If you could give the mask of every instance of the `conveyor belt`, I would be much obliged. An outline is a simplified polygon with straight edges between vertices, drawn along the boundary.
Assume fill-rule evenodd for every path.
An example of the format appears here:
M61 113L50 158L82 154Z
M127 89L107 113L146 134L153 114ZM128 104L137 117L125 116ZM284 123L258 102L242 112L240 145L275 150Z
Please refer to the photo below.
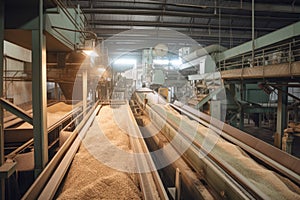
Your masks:
M237 145L247 152L260 160L266 164L270 167L275 169L289 178L299 185L300 185L300 168L297 166L300 166L300 159L293 156L250 135L242 131L209 116L204 113L197 111L190 107L186 106L179 102L175 102L175 104L170 104L173 108L204 125L207 127L209 127L217 132L222 130L222 137L233 143Z
M62 180L63 176L59 176L57 177L61 177L56 179L57 175L53 175L55 172L59 174L63 172L63 175L66 172L67 168L62 167L58 171L58 167L60 164L67 167L70 165L64 165L63 161L70 164L71 160L72 160L72 156L65 156L68 154L73 154L75 148L75 153L78 148L78 143L80 144L81 139L77 135L84 133L89 126L89 122L93 120L93 117L90 117L98 113L96 108L97 104L89 107L83 112L75 117L64 129L59 132L62 134L65 132L69 133L67 140L63 143L57 152L31 186L23 196L22 199L37 199L41 193L43 189L45 189L47 184L49 180L53 177L52 181L54 180L58 181L57 184L50 185L50 189L54 193L48 193L48 199L54 196L55 192L59 185L61 180ZM74 123L80 120L79 125L78 123L74 130ZM76 143L74 142L76 138L78 138ZM49 192L49 187L48 190Z
M208 185L212 187L221 198L261 199L278 198L300 198L300 192L298 179L299 174L290 170L283 172L277 169L287 168L270 158L264 163L266 167L275 169L275 171L269 170L257 163L240 148L227 141L228 137L224 140L219 134L222 136L227 133L222 131L221 127L216 126L212 126L206 122L205 125L197 123L186 118L183 118L176 114L172 108L166 104L161 106L157 104L157 95L154 93L147 92L148 103L144 111L148 114L155 123L159 125L162 131L167 139L189 164L193 169L203 176ZM140 106L144 104L144 92L136 92L136 99ZM283 174L296 183L296 185L280 175ZM258 157L259 153L251 154L261 160L262 156ZM184 125L180 126L179 119ZM166 122L163 126L161 122ZM239 145L243 142L239 141L241 143L235 143ZM183 155L182 150L186 150ZM179 107L175 108L182 111ZM203 134L206 135L203 139Z
M103 172L97 170L98 169L105 169L109 170L111 174L117 174L116 177L124 177L138 176L138 186L141 191L142 199L166 199L168 198L156 171L142 171L145 169L153 169L153 162L150 157L146 146L140 136L140 132L128 105L123 103L116 106L117 105L99 107L91 114L86 125L81 130L62 160L49 179L46 184L42 189L41 194L36 188L40 187L38 183L41 179L36 181L30 190L25 196L24 199L36 198L39 199L51 199L56 195L63 199L72 197L69 195L74 195L73 198L80 196L77 185L83 183L82 188L82 192L86 192L85 190L90 187L91 196L98 197L102 196L99 188L102 182L102 181L109 180L113 177L107 177L107 179L101 175ZM102 160L97 158L97 155L102 155L107 154L111 155L109 160L105 160L109 163L114 163L126 158L121 157L117 160L118 156L114 154L110 154L111 150L105 148L105 143L99 137L104 138L105 133L101 137L101 131L104 131L108 121L114 121L111 116L107 119L102 119L103 111L106 117L112 110L122 115L121 119L126 123L122 130L131 137L126 136L132 151L130 154L134 163L130 163L130 158L127 162L134 166L129 166L128 173L119 172L118 170L109 169L111 166ZM120 191L111 191L111 198L126 193L126 191L121 191L123 189L119 187ZM86 166L84 171L76 172L76 163L83 166ZM68 181L68 174L77 174L75 179ZM91 177L89 170L96 170L92 173L98 174L98 176ZM145 158L141 160L140 157L135 157L135 155L146 154ZM121 128L116 126L113 130L118 133ZM62 192L61 194L55 194L59 186ZM51 169L46 168L44 174L50 173ZM110 191L105 191L105 194L102 189L102 195L107 195ZM74 191L78 191L78 192L70 192L72 187L76 187ZM60 185L63 178L65 179L64 183L65 185ZM89 180L84 181L84 177L90 177ZM112 144L118 140L111 140ZM96 165L89 166L91 162ZM101 120L106 123L101 125ZM99 115L96 116L99 109L100 109ZM132 182L129 178L127 183ZM119 136L124 139L124 135ZM79 151L77 154L76 152L79 147ZM96 187L92 187L94 183ZM135 175L131 173L138 173ZM110 188L107 184L108 190ZM84 160L80 159L81 156ZM113 129L107 129L111 131ZM83 150L85 153L81 153ZM68 173L66 172L70 168ZM73 163L70 167L71 162Z

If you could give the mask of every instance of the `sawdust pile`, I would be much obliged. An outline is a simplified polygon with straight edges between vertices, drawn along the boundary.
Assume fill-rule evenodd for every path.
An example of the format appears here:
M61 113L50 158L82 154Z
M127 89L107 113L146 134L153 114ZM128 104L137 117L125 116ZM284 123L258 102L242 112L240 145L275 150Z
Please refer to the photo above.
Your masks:
M208 128L198 124L197 122L187 119L189 118L183 117L183 118L169 106L165 105L166 106L161 106L167 113L168 118L178 124L181 120L185 120L185 124L190 124L190 126L185 125L185 132L191 134L192 136L195 130L199 133L195 139L201 144L208 150L210 154L216 157L224 163L228 164L232 167L239 173L246 178L255 186L261 191L267 195L271 199L300 199L300 188L289 180L279 175L259 164L246 154L242 149L235 145L226 141L220 137L215 133Z
M106 106L101 109L93 124L90 128L85 138L84 138L80 148L73 161L70 169L65 180L64 185L58 198L62 200L67 199L128 199L141 199L141 193L138 186L137 175L130 173L122 172L112 168L95 158L96 153L108 162L113 162L123 160L124 166L133 164L133 160L130 160L119 157L115 150L103 143L104 137L108 138L112 144L116 145L118 148L131 153L128 137L125 132L116 125L113 117L112 108ZM106 136L99 134L99 127L96 125L98 122L101 127L101 130Z
M72 105L67 104L63 102L60 102L48 107L47 108L47 126L49 127L54 124L60 120L67 114L72 110ZM32 128L32 125L26 122L24 123L18 127L17 128L21 129Z
M79 151L76 155L74 159L70 170L65 181L64 186L61 193L58 198L62 200L65 199L78 199L82 200L87 199L87 200L92 199L140 199L140 192L136 185L137 184L134 176L126 173L115 171L117 170L112 169L101 163L96 159L88 152L84 146L81 146Z

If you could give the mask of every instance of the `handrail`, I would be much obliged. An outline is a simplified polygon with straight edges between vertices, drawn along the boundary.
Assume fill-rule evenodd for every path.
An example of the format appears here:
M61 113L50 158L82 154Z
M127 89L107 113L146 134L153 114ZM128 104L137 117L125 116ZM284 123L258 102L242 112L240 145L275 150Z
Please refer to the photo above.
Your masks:
M85 27L86 26L88 25L88 21L86 16L84 12L82 11L84 10L79 10L82 12L80 13L78 11L78 7L76 7L72 1L68 0L66 2L66 6L68 6L72 7L76 11L80 18L82 23L84 23ZM83 15L80 15L78 14L82 14ZM83 16L83 20L82 18Z
M59 0L54 0L54 2L55 2L57 6L59 6L69 19L77 29L80 29L78 22L74 18L68 10L68 8ZM76 13L77 13L75 9L74 9Z
M27 142L20 146L16 149L4 157L7 159L12 159L18 154L23 151L34 143L34 139L33 138L27 141ZM79 111L80 107L78 107L68 113L59 121L52 125L47 129L48 134L52 131L54 130L73 115ZM78 117L74 118L77 119L77 118ZM69 125L68 123L67 127Z
M252 52L250 52L229 58L229 59L221 61L218 66L218 71L222 71L232 69L237 69L251 67L260 66L264 66L272 64L289 63L290 63L296 60L300 60L300 41L299 39L297 40L289 41L289 42L282 44L271 46L261 49L255 51L254 61L252 63Z

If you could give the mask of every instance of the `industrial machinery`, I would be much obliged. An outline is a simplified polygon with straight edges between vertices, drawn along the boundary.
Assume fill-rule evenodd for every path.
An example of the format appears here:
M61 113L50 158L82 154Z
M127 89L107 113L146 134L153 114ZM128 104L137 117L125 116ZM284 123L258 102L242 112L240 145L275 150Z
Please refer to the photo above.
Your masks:
M243 28L233 24L235 14L250 10L250 2L220 1L211 2L199 1L195 4L164 1L75 1L49 0L24 1L20 0L6 0L0 2L0 162L0 199L81 199L85 198L102 199L189 199L300 199L300 80L300 23L297 14L299 7L295 1L271 8L280 11L272 16L262 15L264 10L253 5L252 42L240 43L251 38L242 32ZM284 20L294 23L274 31L276 26L263 27L255 32L254 19L263 24L274 18L282 18L281 13L290 13ZM129 15L132 10L138 16L119 17L115 22L109 14ZM117 35L108 39L110 28L118 25L118 30L113 29ZM238 34L240 40L232 41L232 31ZM230 20L230 25L224 24L223 15ZM130 29L136 26L146 26L147 28ZM148 22L142 15L151 15ZM204 47L195 41L203 41ZM255 8L260 15L254 16ZM164 29L164 25L175 29ZM233 43L241 44L232 48ZM174 30L184 30L185 34ZM83 10L89 13L87 18Z
M155 159L155 163L160 172L166 187L172 187L175 182L175 174L180 170L181 193L181 198L186 199L240 198L245 199L254 199L278 198L278 195L283 195L282 198L298 198L299 194L299 169L295 166L299 165L300 160L280 150L214 118L179 102L173 104L169 104L154 91L144 89L136 91L133 100L132 109L136 111L142 107L143 99L147 94L148 102L146 108L141 112L134 112L137 120L141 128L147 143L152 151L158 151L162 150L164 154L154 154ZM288 190L281 190L283 188L290 188L289 184L293 184L297 191L293 189L294 194L290 194ZM282 182L280 193L277 183ZM287 177L291 182L285 182ZM157 98L162 98L159 102ZM173 153L171 148L175 148Z

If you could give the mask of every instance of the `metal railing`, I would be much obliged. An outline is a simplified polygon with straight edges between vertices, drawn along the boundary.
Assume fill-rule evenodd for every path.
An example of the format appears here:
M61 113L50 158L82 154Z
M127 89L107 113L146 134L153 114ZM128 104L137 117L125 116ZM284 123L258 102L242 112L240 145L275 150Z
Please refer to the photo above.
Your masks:
M286 43L273 46L262 49L256 50L254 56L254 60L252 60L252 52L250 52L233 57L229 58L230 59L220 61L218 64L218 71L222 71L226 70L246 68L250 67L263 66L275 64L288 63L289 63L290 66L292 62L296 61L300 61L300 40L294 40Z

